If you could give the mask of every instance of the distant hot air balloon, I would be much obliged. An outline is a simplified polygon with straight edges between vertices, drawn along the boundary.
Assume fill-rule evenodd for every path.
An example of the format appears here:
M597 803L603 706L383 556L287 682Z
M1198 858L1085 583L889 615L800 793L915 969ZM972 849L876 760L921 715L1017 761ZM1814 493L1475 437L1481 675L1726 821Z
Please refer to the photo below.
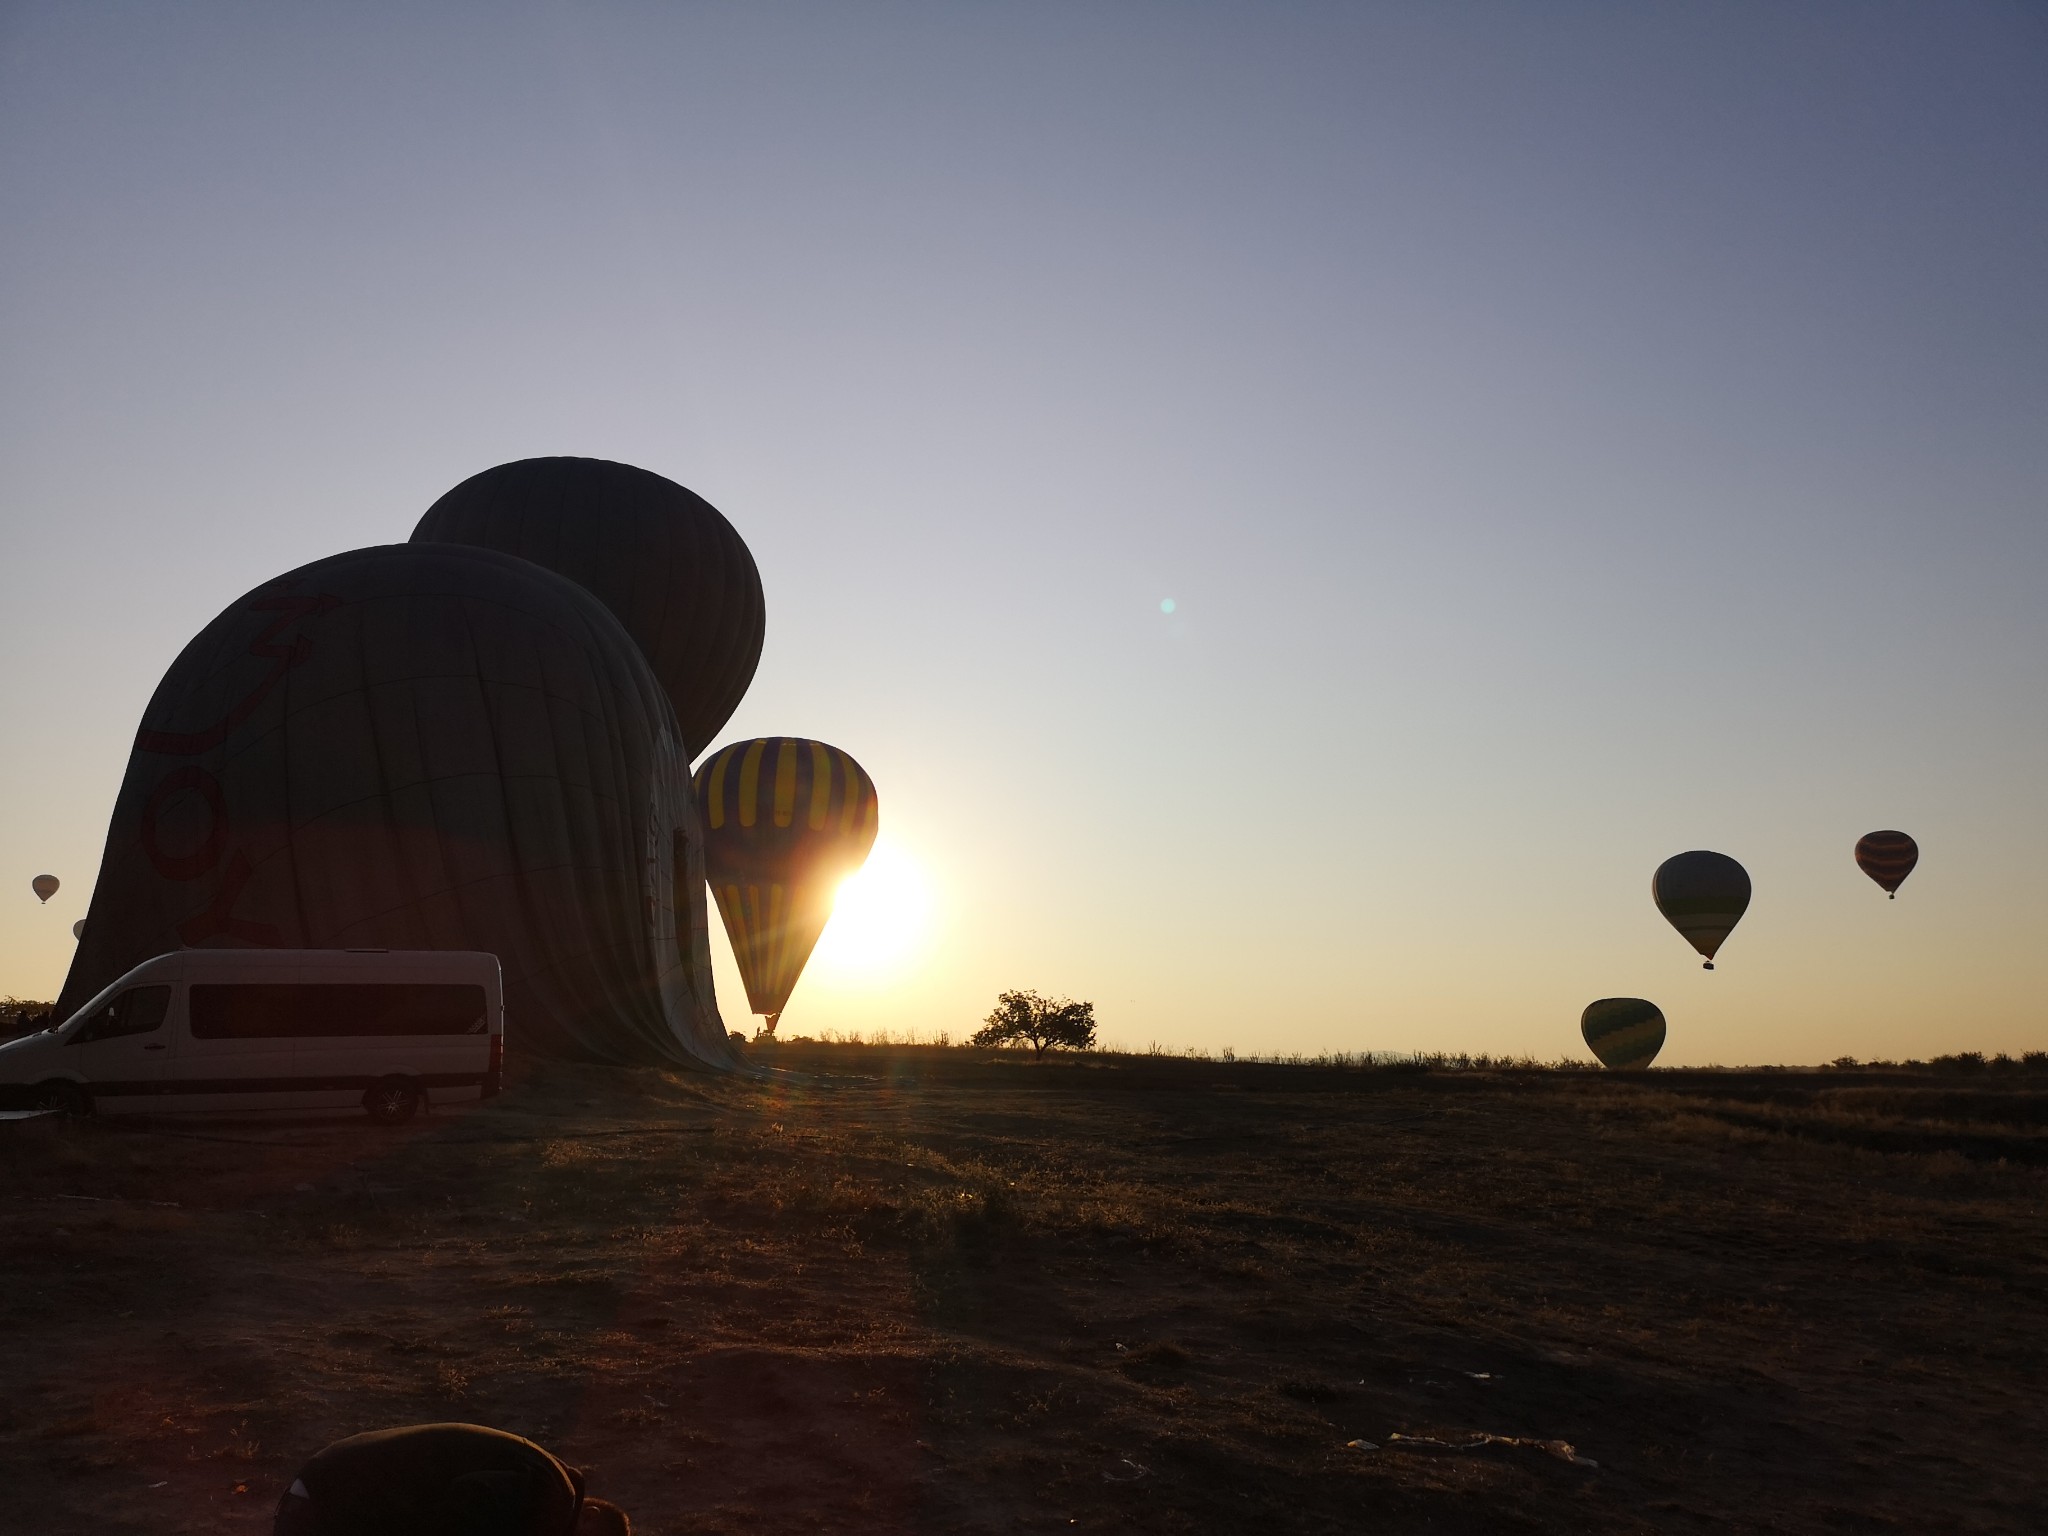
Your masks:
M1855 859L1862 870L1894 899L1898 888L1917 865L1918 849L1915 840L1907 834L1894 830L1880 830L1865 834L1855 846Z
M1660 865L1653 877L1652 896L1661 913L1705 959L1704 969L1713 970L1713 957L1748 907L1751 897L1751 879L1739 863L1723 854L1697 849L1674 856Z
M878 803L873 781L847 753L815 741L793 738L767 738L731 744L711 756L695 774L695 790L705 838L707 876L728 931L753 1012L764 1015L771 1034L830 914L839 883L863 863L877 835Z
M73 935L75 940L82 940L84 934L85 924L85 920L82 918L75 921L72 927Z
M39 874L32 879L32 889L42 903L46 903L60 888L59 878L49 874Z
M638 467L597 459L553 456L512 462L479 473L448 491L425 512L411 536L411 543L456 543L494 549L538 564L582 586L612 611L641 650L672 703L689 759L701 753L729 718L752 678L763 645L765 613L761 581L750 551L718 509L677 483Z
M1589 1048L1606 1068L1617 1070L1640 1069L1650 1065L1666 1039L1666 1022L1660 1010L1651 1002L1637 998L1603 998L1591 1003L1582 1014L1582 1033Z

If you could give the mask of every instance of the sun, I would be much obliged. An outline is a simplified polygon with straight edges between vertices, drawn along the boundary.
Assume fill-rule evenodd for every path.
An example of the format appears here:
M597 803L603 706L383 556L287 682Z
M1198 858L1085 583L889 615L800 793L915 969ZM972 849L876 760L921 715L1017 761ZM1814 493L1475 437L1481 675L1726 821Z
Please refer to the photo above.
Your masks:
M832 915L815 950L810 966L821 978L839 982L871 983L895 977L910 966L922 951L929 932L932 904L930 883L918 862L896 844L880 839L862 867L839 886Z

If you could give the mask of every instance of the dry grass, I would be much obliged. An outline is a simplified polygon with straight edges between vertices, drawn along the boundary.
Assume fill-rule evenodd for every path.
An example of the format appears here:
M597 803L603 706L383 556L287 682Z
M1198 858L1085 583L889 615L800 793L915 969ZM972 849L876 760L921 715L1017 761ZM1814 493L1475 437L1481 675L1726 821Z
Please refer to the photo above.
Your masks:
M2048 1096L2035 1081L1892 1073L1602 1075L1096 1057L1035 1066L934 1048L783 1044L774 1059L806 1074L762 1085L586 1068L525 1085L489 1108L389 1132L365 1124L17 1124L1 1138L0 1463L22 1529L257 1533L294 1465L328 1439L378 1424L457 1416L519 1429L575 1458L650 1531L1646 1531L2031 1530L2048 1528L2034 1464L2048 1257ZM1515 1443L1450 1452L1388 1438L1569 1440L1597 1469Z

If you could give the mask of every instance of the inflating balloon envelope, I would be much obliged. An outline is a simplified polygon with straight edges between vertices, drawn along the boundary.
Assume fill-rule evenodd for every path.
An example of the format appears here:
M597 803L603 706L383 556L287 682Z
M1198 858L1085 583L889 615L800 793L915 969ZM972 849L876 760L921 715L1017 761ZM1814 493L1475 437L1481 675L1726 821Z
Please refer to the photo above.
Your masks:
M579 585L522 558L451 542L364 548L305 566L238 598L183 650L148 704L114 811L86 926L59 1004L60 1018L138 962L184 945L483 950L501 957L509 1028L521 1053L619 1063L736 1064L711 991L700 833L673 706L638 647L605 605Z
M694 777L698 811L705 830L707 872L748 993L750 1007L772 1032L829 917L839 884L862 865L878 833L878 802L873 782L849 754L820 742L797 738L764 738L727 745L705 762Z
M598 459L549 456L503 464L467 479L439 498L419 520L410 542L466 544L517 556L566 577L605 603L640 649L672 703L688 760L694 760L716 735L748 689L762 648L765 629L764 595L754 559L735 529L710 503L672 480L634 466Z

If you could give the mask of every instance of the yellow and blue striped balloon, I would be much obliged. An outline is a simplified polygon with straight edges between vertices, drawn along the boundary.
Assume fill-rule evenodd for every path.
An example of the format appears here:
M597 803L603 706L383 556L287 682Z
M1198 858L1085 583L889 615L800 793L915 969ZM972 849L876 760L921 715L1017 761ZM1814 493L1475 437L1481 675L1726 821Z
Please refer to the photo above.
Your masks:
M1616 1070L1642 1069L1650 1066L1666 1039L1666 1020L1655 1004L1640 998L1604 998L1592 1002L1582 1014L1582 1033L1589 1048L1605 1067Z
M878 801L873 781L850 755L825 743L799 738L762 738L729 745L708 758L695 775L695 791L705 832L707 878L729 934L753 1012L766 1016L771 1033L830 915L838 885L864 862L878 830Z

